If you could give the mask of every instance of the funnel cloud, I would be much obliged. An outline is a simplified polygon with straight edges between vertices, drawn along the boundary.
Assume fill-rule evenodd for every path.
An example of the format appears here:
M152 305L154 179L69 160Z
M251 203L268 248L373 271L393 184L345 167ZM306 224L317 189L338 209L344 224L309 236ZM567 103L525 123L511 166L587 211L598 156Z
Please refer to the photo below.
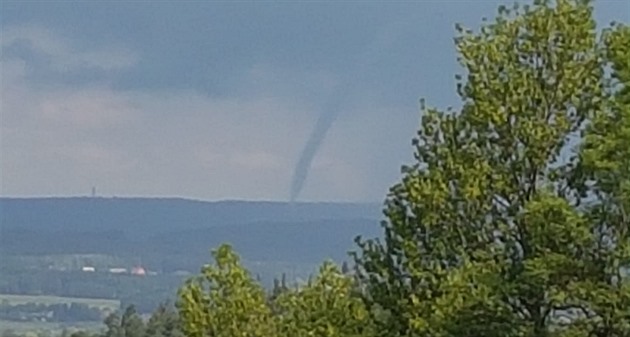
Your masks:
M393 44L400 36L409 23L402 24L397 22L384 27L382 29L371 44L369 44L357 58L353 64L352 70L348 73L346 77L334 93L334 97L330 100L317 121L314 129L307 141L298 161L295 167L291 185L290 196L290 202L293 203L299 196L307 177L312 162L326 135L342 109L343 100L350 94L351 83L360 83L363 74L369 73L370 68L376 65L383 54L386 54Z
M290 196L290 202L294 202L299 195L305 182L312 162L326 135L339 114L341 107L341 100L343 96L341 93L337 93L334 98L329 103L322 114L319 116L314 129L307 141L295 167L291 185Z

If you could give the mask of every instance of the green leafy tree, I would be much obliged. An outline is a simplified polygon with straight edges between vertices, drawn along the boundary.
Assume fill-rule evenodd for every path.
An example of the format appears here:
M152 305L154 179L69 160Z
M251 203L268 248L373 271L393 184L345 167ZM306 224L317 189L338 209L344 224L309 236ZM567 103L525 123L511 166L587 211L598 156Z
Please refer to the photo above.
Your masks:
M171 309L168 304L159 304L157 309L153 312L146 325L145 337L182 337L184 336L181 330L180 320L177 312Z
M2 337L20 337L20 335L13 330L11 329L4 329L2 333Z
M271 291L270 298L272 302L280 295L288 290L288 288L286 280L286 274L282 273L281 279L275 278L274 277L273 283L273 287Z
M180 290L178 306L184 333L190 337L234 337L238 336L261 337L275 336L275 328L271 310L266 301L266 295L261 286L254 281L250 274L241 264L238 256L229 245L223 245L213 252L216 265L208 265L203 267L200 275L189 280Z
M144 322L138 313L133 305L129 305L125 310L121 318L121 330L124 337L144 337L145 331L145 326Z
M345 275L331 262L325 262L321 267L317 276L303 288L284 292L278 297L276 305L279 309L278 319L279 335L288 337L297 336L344 337L372 336L372 327L368 311L360 297L354 292L355 284L353 279Z
M82 331L78 331L73 333L69 336L74 337L92 337L95 335L88 333L90 332Z
M122 316L117 313L112 313L105 318L104 323L106 328L103 337L144 337L145 331L145 324L133 305L128 305L122 315Z
M612 28L604 32L603 37L605 48L604 52L612 71L608 86L610 88L606 102L608 109L595 117L585 132L585 139L582 149L582 158L581 167L584 173L583 178L597 185L594 189L598 199L604 199L606 205L614 205L614 209L605 210L612 216L621 217L620 222L628 223L630 208L630 145L630 91L630 27L614 24ZM578 182L584 183L584 179Z
M114 312L109 315L105 318L104 322L106 329L103 337L124 337L124 332L121 327L121 318L118 313Z
M385 205L384 241L357 239L361 252L355 256L366 302L370 306L381 336L630 336L629 286L620 279L620 267L630 262L630 244L628 219L630 124L628 116L628 29L618 25L598 38L590 1L574 0L540 1L531 6L500 7L498 17L476 33L459 27L456 44L466 76L458 76L457 90L462 100L461 112L444 111L423 107L422 125L414 142L416 163L403 169L403 180L391 188ZM612 64L611 79L606 73Z
M630 336L630 283L627 278L630 265L630 67L630 27L614 24L611 30L604 31L603 38L605 49L603 54L612 70L607 86L606 108L603 113L596 115L586 129L584 140L581 150L581 161L578 166L576 184L581 192L588 191L591 205L588 216L601 238L593 257L602 270L599 275L603 276L584 287L591 291L576 297L575 301L589 304L583 311L582 325L576 325L576 329L591 331L598 336Z

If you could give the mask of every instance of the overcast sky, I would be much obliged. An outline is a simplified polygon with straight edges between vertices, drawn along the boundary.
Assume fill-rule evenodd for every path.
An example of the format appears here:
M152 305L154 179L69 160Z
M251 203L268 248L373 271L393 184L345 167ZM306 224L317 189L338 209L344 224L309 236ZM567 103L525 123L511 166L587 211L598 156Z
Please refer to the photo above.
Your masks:
M287 200L294 167L319 116L337 108L339 113L317 153L299 199L314 201L382 201L390 184L398 181L400 166L412 160L411 140L419 122L418 100L423 96L431 106L458 106L453 75L459 71L453 44L455 22L475 28L484 16L493 17L500 1L330 2L187 2L1 1L2 92L1 111L1 195L6 196L50 196L89 195L93 185L101 196L172 196L201 199ZM629 0L598 1L596 15L602 27L612 20L630 22Z

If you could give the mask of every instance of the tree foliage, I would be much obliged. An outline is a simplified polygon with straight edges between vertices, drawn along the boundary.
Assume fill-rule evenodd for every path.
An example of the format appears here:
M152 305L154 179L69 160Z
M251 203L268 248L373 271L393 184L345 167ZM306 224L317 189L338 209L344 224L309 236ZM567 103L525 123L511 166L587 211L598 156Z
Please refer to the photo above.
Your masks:
M178 306L185 334L191 337L202 337L209 336L218 337L254 336L265 337L274 335L274 327L271 310L267 304L264 290L240 263L240 259L229 245L223 245L213 252L216 264L204 266L200 275L190 280L180 291L180 299Z
M184 335L180 329L180 320L177 312L173 310L166 304L161 304L153 313L146 323L145 337L184 337Z
M338 337L371 336L372 327L367 307L355 292L356 286L353 278L344 274L331 262L324 263L313 280L302 286L289 287L283 280L280 290L266 294L261 286L256 283L240 263L239 258L229 245L223 245L214 251L215 265L205 266L200 275L190 280L180 291L179 313L186 336L269 336L284 337L305 336Z
M358 239L362 254L356 256L361 281L367 285L365 297L369 304L383 308L385 319L378 320L382 336L626 336L630 333L627 283L620 282L620 267L630 261L628 206L630 123L628 116L628 28L617 26L598 37L589 1L538 1L531 7L500 8L497 19L476 33L459 27L456 45L467 76L458 76L457 90L462 100L461 112L424 108L421 128L415 141L415 164L403 168L403 180L391 188L386 204L385 241Z
M282 293L277 300L277 305L279 309L278 321L279 332L278 336L284 336L288 337L297 336L346 337L371 336L372 328L367 307L354 292L355 288L354 280L341 272L339 268L331 262L325 262L321 267L317 276L303 288Z

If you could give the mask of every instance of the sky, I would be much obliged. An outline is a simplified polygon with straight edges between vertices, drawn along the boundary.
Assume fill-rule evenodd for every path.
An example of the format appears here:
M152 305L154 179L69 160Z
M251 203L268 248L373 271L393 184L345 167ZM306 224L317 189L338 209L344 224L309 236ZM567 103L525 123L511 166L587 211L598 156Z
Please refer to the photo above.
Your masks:
M261 1L257 2L195 1L0 1L1 90L0 115L0 195L17 197L90 195L94 186L99 196L181 197L208 200L240 199L285 201L289 199L294 170L317 124L330 125L314 146L314 157L296 200L306 201L381 202L389 187L400 179L400 165L413 162L411 141L420 123L419 99L426 98L428 105L444 108L458 105L454 77L459 71L453 42L455 22L475 29L484 17L494 18L498 5L514 1ZM630 23L630 0L602 0L596 2L596 18L602 27L614 20Z

